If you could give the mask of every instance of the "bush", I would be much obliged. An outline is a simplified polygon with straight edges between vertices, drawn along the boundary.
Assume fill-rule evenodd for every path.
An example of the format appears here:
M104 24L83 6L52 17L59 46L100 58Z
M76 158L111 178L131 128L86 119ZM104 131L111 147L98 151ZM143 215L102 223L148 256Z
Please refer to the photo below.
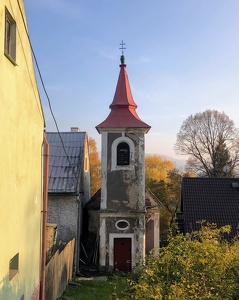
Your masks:
M213 224L206 224L202 222L200 231L186 236L180 234L174 237L170 236L168 239L168 245L160 250L159 254L156 256L147 257L145 266L138 269L135 274L129 275L125 284L125 288L117 291L117 286L114 299L167 300L211 299L220 300L239 299L239 242L235 240L231 243L225 240L225 235L230 232L230 226L224 226L219 229ZM119 296L116 295L123 295L123 299Z

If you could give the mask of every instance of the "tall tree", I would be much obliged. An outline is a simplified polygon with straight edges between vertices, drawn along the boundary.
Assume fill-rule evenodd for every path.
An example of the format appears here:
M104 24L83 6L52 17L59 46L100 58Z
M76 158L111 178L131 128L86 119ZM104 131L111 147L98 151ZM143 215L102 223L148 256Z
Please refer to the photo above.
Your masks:
M89 157L91 180L91 196L93 196L95 192L97 192L100 187L101 183L101 163L100 161L98 152L96 142L93 138L89 137L88 141L89 151Z
M215 156L213 162L214 165L213 165L212 169L213 177L221 177L225 176L225 173L227 173L227 176L231 176L233 174L233 170L231 168L231 160L229 151L226 144L224 140L219 138L219 141L215 148Z
M175 145L175 149L178 154L187 155L188 157L187 166L189 170L194 172L200 176L215 177L221 177L225 176L225 172L223 170L224 166L228 166L227 175L232 175L239 162L239 144L238 131L235 127L234 123L225 113L221 113L215 110L206 110L206 111L189 116L183 123L177 136L177 140Z
M159 181L162 180L166 180L168 171L173 170L175 167L173 162L169 160L164 159L158 155L146 155L145 158L145 173L146 187L148 183L148 181L153 180Z
M192 177L194 174L187 173L183 173L176 169L174 163L171 161L164 159L158 155L146 155L145 160L145 179L146 185L161 202L163 204L164 208L160 210L160 227L161 241L166 240L168 235L169 229L173 229L174 225L174 221L175 213L180 209L181 191L181 181L183 176Z
M160 228L161 238L165 239L167 235L174 209L174 203L171 203L170 190L167 184L170 180L168 177L169 172L174 170L175 166L174 166L173 162L164 159L158 155L145 155L145 179L146 187L150 189L161 202L164 206L164 208L160 210Z

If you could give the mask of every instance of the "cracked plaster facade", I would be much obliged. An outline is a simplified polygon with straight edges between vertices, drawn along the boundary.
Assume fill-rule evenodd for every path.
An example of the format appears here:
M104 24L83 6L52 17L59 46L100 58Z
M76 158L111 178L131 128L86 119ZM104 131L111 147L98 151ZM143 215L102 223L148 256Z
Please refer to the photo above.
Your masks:
M131 266L132 268L139 264L143 263L145 255L145 199L144 156L144 131L140 130L131 130L123 132L108 132L102 133L102 176L101 199L100 222L100 266L110 270L114 269L113 246L113 238L131 238ZM129 144L128 138L131 141L130 146L130 162L129 166L120 166L116 169L112 165L116 151L115 141L127 140ZM129 223L128 229L123 230L117 229L116 222L123 219Z

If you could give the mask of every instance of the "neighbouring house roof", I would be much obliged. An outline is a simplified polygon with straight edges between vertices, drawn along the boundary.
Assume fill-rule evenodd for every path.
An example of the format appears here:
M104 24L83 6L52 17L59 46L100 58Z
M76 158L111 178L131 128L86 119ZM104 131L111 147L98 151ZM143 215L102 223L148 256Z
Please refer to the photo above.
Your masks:
M147 124L142 121L137 114L136 111L137 106L133 99L127 74L126 69L126 65L124 62L124 56L121 56L121 60L120 71L116 89L113 101L110 106L111 111L107 118L103 122L96 126L96 129L100 132L101 129L108 128L140 128L145 129L145 132L148 132L151 127Z
M216 223L218 228L225 225L231 225L232 228L230 238L235 236L237 233L237 228L239 224L239 178L183 178L182 183L182 209L184 220L184 232L191 232L199 229L198 221L205 220L210 223Z
M61 132L60 134L57 132L48 132L46 135L48 141L50 145L50 151L49 174L49 185L48 189L49 193L77 193L78 191L81 171L83 166L84 158L84 149L86 136L86 132Z
M151 208L156 208L154 207L163 208L164 206L157 197L153 194L149 188L145 187L145 206Z
M145 206L148 208L163 208L163 205L155 195L147 188L145 188ZM100 210L101 196L101 189L99 189L92 197L88 203L86 205L87 208L91 210Z

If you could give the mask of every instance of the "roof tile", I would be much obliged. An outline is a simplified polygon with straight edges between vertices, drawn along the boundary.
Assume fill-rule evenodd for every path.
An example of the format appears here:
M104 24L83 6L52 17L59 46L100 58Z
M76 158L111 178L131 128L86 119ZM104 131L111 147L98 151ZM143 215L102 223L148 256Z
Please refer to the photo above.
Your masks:
M239 178L183 178L182 183L182 210L184 218L184 228L185 232L190 232L199 229L198 221L206 220L207 222L216 223L218 227L226 225L231 225L232 229L231 232L231 236L235 236L237 233L237 228L239 224L239 188L233 188L232 183L239 183Z
M50 151L49 174L49 184L48 189L49 193L76 193L78 188L78 184L80 179L81 168L83 163L84 155L84 147L86 136L85 132L60 132L60 136L58 132L47 132L46 136L48 141L50 145ZM64 145L63 149L62 141ZM65 153L64 149L65 147L66 153Z

